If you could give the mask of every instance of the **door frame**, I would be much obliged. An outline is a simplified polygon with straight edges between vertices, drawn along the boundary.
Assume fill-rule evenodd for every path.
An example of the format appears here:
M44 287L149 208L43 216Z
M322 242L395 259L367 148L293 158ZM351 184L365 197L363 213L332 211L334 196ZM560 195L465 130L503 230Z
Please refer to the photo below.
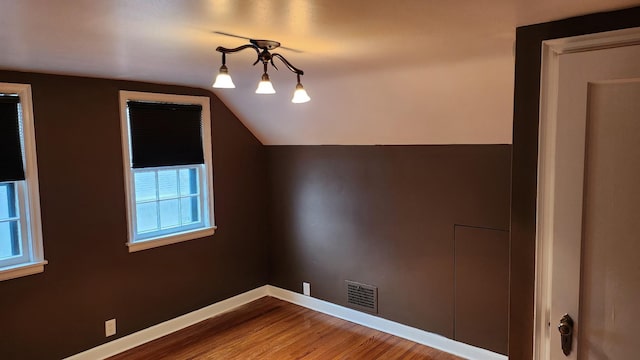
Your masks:
M636 7L581 16L539 24L520 26L516 30L514 106L512 159L510 242L509 331L509 357L513 359L524 360L533 358L536 258L536 233L538 149L538 132L540 104L540 79L542 42L546 40L636 27L640 26L640 5Z
M552 275L551 270L554 242L553 232L555 222L561 216L554 213L555 158L558 151L562 151L562 146L557 144L556 131L558 120L558 90L560 73L559 68L561 55L640 44L640 27L634 28L542 41L541 81L538 150L538 163L536 227L536 256L534 329L534 359L541 360L548 359L551 350L550 345L551 336L555 336L555 319L550 319L550 313L552 290ZM580 259L575 263L569 262L569 266L564 270L577 280L576 287L566 290L573 294L576 308L578 308L580 285ZM579 236L570 247L575 247L576 254L581 254L581 244Z

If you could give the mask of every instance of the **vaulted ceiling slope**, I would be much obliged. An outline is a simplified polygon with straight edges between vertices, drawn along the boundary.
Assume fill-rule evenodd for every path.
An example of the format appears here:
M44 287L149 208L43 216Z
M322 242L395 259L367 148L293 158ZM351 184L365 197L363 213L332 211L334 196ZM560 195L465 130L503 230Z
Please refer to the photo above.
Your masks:
M0 68L18 70L103 77L188 85L209 89L221 61L216 46L235 47L247 42L240 39L216 34L222 32L254 38L272 39L298 51L279 49L280 53L306 72L302 80L312 100L305 104L291 104L290 98L295 86L295 76L283 68L270 72L277 95L259 96L253 93L262 70L259 65L252 67L256 52L247 51L228 56L227 63L237 89L214 91L264 144L414 144L511 143L511 135L514 61L512 52L516 26L548 21L577 15L638 5L640 0L468 0L446 1L424 0L381 0L353 1L317 0L55 0L1 0L0 20L4 30L0 34Z

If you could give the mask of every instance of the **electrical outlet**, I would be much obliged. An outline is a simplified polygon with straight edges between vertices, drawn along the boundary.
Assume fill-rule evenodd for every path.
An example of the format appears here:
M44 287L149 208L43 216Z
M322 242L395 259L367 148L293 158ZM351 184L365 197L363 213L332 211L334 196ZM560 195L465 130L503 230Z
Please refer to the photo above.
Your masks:
M116 334L116 319L112 319L105 321L105 336L108 337Z
M307 296L310 296L310 283L306 282L303 282L303 294Z

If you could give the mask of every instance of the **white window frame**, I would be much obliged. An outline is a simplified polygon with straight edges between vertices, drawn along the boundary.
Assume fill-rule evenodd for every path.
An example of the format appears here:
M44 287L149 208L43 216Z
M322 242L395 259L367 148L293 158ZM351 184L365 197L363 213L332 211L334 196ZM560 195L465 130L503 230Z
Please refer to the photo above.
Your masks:
M16 185L16 195L19 209L21 233L24 253L19 262L6 266L0 266L0 281L34 274L43 272L47 262L44 258L44 251L42 238L39 191L36 150L31 89L30 84L0 83L0 94L17 94L20 98L20 112L19 117L23 135L21 140L25 180L12 182Z
M124 171L125 191L127 206L128 238L127 246L130 252L139 251L213 235L216 228L214 215L213 166L211 150L211 121L209 97L181 95L128 91L120 90L120 98L122 147ZM140 101L164 103L202 105L202 129L203 135L202 140L204 159L204 163L201 167L200 178L201 205L203 209L201 215L203 223L202 227L190 230L181 230L148 238L141 239L136 236L136 209L134 185L134 170L131 166L132 162L132 157L130 135L130 130L127 101Z

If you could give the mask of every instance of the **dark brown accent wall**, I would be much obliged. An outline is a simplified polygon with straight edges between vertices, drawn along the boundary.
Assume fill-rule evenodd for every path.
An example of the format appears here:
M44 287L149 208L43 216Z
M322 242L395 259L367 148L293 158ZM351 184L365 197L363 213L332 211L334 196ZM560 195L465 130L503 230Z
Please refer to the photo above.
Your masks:
M60 359L178 316L267 283L267 256L268 224L266 218L266 160L263 146L213 94L205 90L183 87L101 79L0 71L0 82L31 83L33 96L45 257L49 262L44 273L0 282L0 359ZM215 215L218 230L213 236L129 254L126 246L127 232L119 113L119 90L128 90L206 96L211 98L214 173ZM104 338L104 321L117 318L117 337Z
M455 302L454 322L455 328L454 339L469 344L485 348L498 353L507 354L508 338L508 298L509 276L509 231L463 226L457 225L455 229L454 242L454 254L455 266L454 270Z
M509 355L513 360L531 359L533 352L533 325L535 270L535 240L537 176L537 156L539 112L541 45L544 40L567 37L640 26L640 6L629 9L596 14L518 28L516 32L516 58L512 177L511 266L510 298Z
M347 306L345 279L378 286L379 316L408 325L454 338L454 300L455 296L454 227L458 224L507 231L509 226L510 169L510 145L451 145L447 146L268 146L271 191L272 239L270 246L270 284L301 293L303 280L311 283L311 296L342 305ZM466 265L482 267L492 259L466 258ZM459 298L457 303L466 308L474 307L474 298ZM506 320L506 304L502 310Z

